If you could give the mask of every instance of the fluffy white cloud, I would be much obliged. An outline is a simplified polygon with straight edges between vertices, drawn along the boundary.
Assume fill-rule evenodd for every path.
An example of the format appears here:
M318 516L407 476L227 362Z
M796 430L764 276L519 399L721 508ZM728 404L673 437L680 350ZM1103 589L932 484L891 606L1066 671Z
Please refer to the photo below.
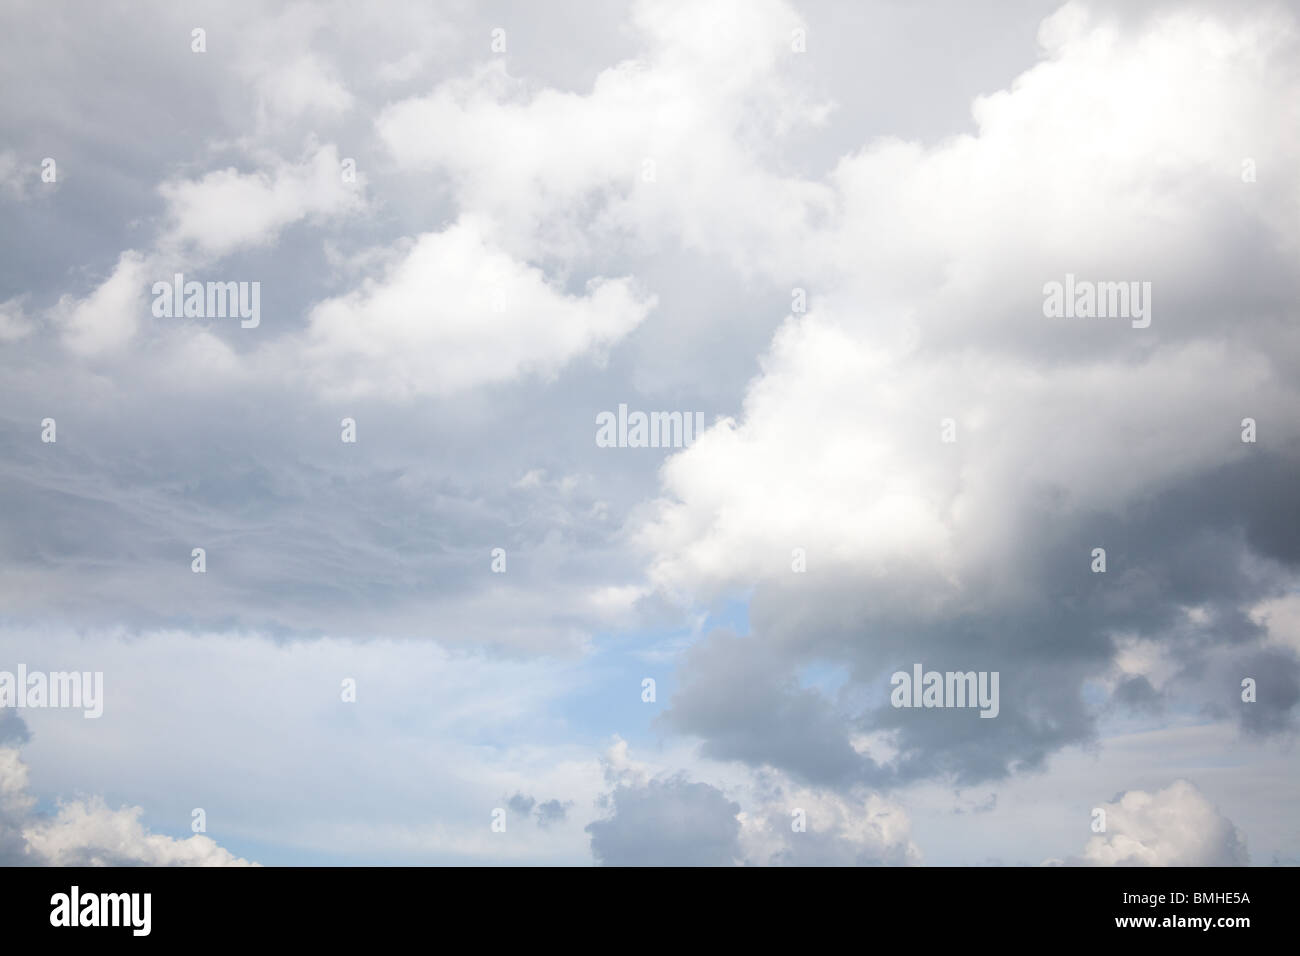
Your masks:
M127 250L121 254L111 274L87 296L80 298L70 295L63 295L51 312L51 318L60 329L64 345L79 356L90 356L111 353L121 348L136 334L143 316L148 315L146 297L147 283L155 278L147 257L136 250Z
M157 280L169 281L174 272L207 263L245 247L266 245L275 242L284 228L298 221L322 219L361 210L365 206L356 184L343 183L337 147L326 144L296 165L273 157L266 169L244 175L232 168L212 172L197 180L173 180L158 187L168 203L165 229L150 251L124 250L110 275L86 296L64 295L48 313L68 350L83 357L112 355L134 338L149 315L147 292ZM188 328L174 338L173 362L207 367L209 358L228 368L228 357L204 329ZM22 337L30 328L14 299L0 306L0 341Z
M1297 437L1296 391L1270 358L1279 343L1294 351L1296 335L1271 323L1255 337L1226 344L1213 310L1234 307L1239 328L1271 307L1268 299L1210 300L1225 278L1215 236L1246 222L1278 250L1300 251L1296 195L1277 180L1246 185L1238 174L1246 151L1289 169L1300 156L1300 140L1271 119L1297 91L1286 68L1298 40L1293 20L1272 14L1228 24L1189 10L1158 14L1139 29L1123 31L1072 3L1042 24L1042 61L1000 92L975 100L976 131L929 146L883 139L842 160L823 184L772 171L768 149L785 131L823 115L791 78L789 39L799 15L783 4L717 5L704 12L648 1L635 9L646 52L601 73L587 94L532 88L497 62L384 110L375 126L400 166L448 173L461 208L475 211L484 232L512 250L581 253L608 239L670 240L729 257L739 269L814 280L812 313L780 332L737 427L722 426L665 469L666 502L646 532L659 584L732 583L786 570L792 547L814 548L822 562L880 562L906 554L950 579L964 553L1002 556L1018 535L1019 488L1070 489L1069 508L1107 508L1235 454L1228 439L1244 408L1269 423L1279 444ZM1042 317L1042 284L1066 273L1154 282L1155 326L1144 339L1123 320L1072 326ZM955 417L962 437L954 447L938 445L939 420ZM1083 406L1090 412L1078 427L1063 427Z
M206 835L195 835L182 840L151 832L140 823L141 807L109 808L101 797L62 801L53 817L33 813L35 801L28 791L27 769L17 748L0 747L0 837L10 837L0 842L3 863L54 866L249 866L249 861L234 856Z
M770 773L764 782L770 788L764 795L765 803L741 814L741 841L747 861L755 864L808 866L897 865L918 865L923 855L911 838L911 823L901 806L876 793L860 789L844 793L798 786L786 781L779 785ZM804 829L795 830L796 819Z
M323 392L351 395L380 395L396 399L442 394L481 384L502 382L528 372L548 376L575 357L602 348L624 336L643 320L656 301L638 291L629 279L591 279L581 295L565 293L536 268L517 261L489 242L479 221L469 217L440 232L421 234L379 280L368 280L355 292L317 304L312 310L302 352L312 378Z
M232 168L211 172L197 180L172 180L158 187L168 204L164 231L150 251L124 250L110 275L86 296L63 295L49 313L66 347L82 357L108 355L119 350L136 335L149 312L146 294L155 281L169 278L175 271L220 258L240 248L273 244L284 228L298 221L322 219L361 210L365 205L356 184L343 183L337 147L326 144L295 165L273 157L265 168L245 175ZM0 307L0 340L20 337L28 327L12 299ZM192 337L207 338L205 331L190 329L174 341L179 348L173 357L182 362L192 351Z
M724 2L698 7L654 0L634 6L634 23L646 46L642 55L601 71L587 94L541 89L510 75L501 61L487 63L470 76L445 82L428 95L393 103L376 119L376 130L401 168L442 171L453 179L460 208L484 216L500 242L517 253L549 252L580 256L632 235L683 242L686 247L720 255L742 270L790 268L782 259L811 209L825 212L831 193L823 186L771 173L762 164L771 142L792 127L821 121L826 109L810 103L784 75L793 58L790 32L800 19L788 5L770 0L757 3Z
M1278 646L1288 647L1300 653L1300 593L1292 593L1282 597L1263 602L1251 610L1251 616L1254 621L1267 629L1271 643Z
M665 587L708 593L718 587L789 574L791 549L801 546L821 568L851 566L872 573L910 561L934 580L956 582L964 570L980 571L992 560L1015 557L1023 535L1025 492L1057 492L1066 510L1109 509L1191 473L1241 457L1250 449L1238 440L1240 409L1255 410L1283 444L1300 436L1293 385L1279 378L1264 356L1232 354L1213 344L1169 348L1158 359L1083 363L1047 371L1006 356L971 353L947 355L916 349L876 347L819 312L782 327L746 399L742 423L722 422L663 467L664 496L641 535L656 558L651 575ZM943 443L941 422L952 417L957 441Z
M1070 862L1104 866L1234 866L1248 864L1248 855L1243 839L1234 824L1220 813L1195 786L1185 780L1178 780L1166 788L1153 793L1137 790L1124 793L1114 803L1104 804L1106 832L1090 837L1081 858Z
M810 309L780 329L747 396L740 422L718 425L663 469L665 496L643 530L658 584L701 591L788 573L791 549L804 546L812 561L866 571L912 562L939 583L957 583L963 569L1011 559L1024 535L1024 507L1055 494L1066 511L1107 510L1247 454L1237 432L1245 415L1270 423L1270 448L1287 448L1300 439L1300 394L1279 355L1295 354L1300 338L1272 317L1284 306L1300 241L1300 197L1284 182L1243 183L1239 168L1245 142L1288 169L1300 162L1300 138L1270 118L1300 91L1288 66L1300 42L1294 20L1265 18L1229 26L1191 11L1167 13L1124 35L1070 4L1043 25L1044 59L1006 90L975 102L978 133L927 146L885 140L842 160L831 176L837 213L825 227L795 230L797 242L814 250ZM1127 319L1045 319L1042 287L1068 272L1087 278L1151 281L1153 325L1135 330ZM1221 260L1217 238L1224 230L1246 229L1260 238L1257 278L1244 290ZM956 442L941 443L941 420L955 422Z
M243 174L232 167L208 173L199 180L175 180L160 185L159 190L168 203L167 228L160 245L195 250L201 255L221 257L240 247L264 245L274 241L285 227L305 219L322 219L360 210L364 206L357 184L344 183L338 149L332 144L321 146L297 164L274 159L267 168Z

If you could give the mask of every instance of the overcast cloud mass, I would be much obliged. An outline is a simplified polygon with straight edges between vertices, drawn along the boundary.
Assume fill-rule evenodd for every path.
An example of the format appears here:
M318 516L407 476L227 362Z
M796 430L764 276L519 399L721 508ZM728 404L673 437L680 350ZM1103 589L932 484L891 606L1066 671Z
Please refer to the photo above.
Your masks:
M1300 320L1300 3L1088 0L933 4L643 0L613 3L111 3L68 6L10 0L0 20L0 864L1260 865L1300 863ZM897 685L915 673L996 675L995 700L937 707ZM102 714L32 698L22 674L102 674ZM638 440L637 414L674 413L661 441Z

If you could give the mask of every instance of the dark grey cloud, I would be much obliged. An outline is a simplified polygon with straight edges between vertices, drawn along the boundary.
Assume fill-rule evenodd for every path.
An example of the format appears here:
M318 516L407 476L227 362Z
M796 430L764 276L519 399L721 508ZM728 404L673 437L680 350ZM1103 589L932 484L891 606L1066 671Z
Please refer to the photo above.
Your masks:
M1161 695L1155 689L1148 678L1141 675L1123 679L1116 687L1112 696L1116 703L1137 712L1156 713L1160 711L1162 700Z
M1288 533L1266 533L1267 528L1294 526L1300 502L1300 469L1294 459L1266 455L1164 488L1117 514L1075 514L1041 506L1024 520L1035 536L1023 540L1014 564L987 568L987 585L924 616L915 613L944 583L892 568L879 581L854 580L837 568L804 580L764 582L752 597L750 637L716 631L686 655L681 666L681 685L661 719L670 730L700 738L704 755L777 768L816 784L893 786L936 776L968 785L1042 767L1052 752L1094 741L1103 704L1086 699L1087 688L1112 672L1118 635L1129 634L1163 649L1177 664L1178 676L1159 695L1143 675L1119 679L1113 699L1128 708L1149 712L1159 700L1193 714L1208 706L1256 734L1289 734L1296 726L1300 662L1289 648L1266 645L1267 632L1248 615L1254 604L1285 593L1297 566ZM1000 714L992 720L963 709L895 709L888 703L889 675L919 662L928 670L1000 672ZM833 695L799 684L800 670L813 660L843 667L849 679ZM883 764L851 746L855 735L881 731L892 732L898 755ZM1088 558L1095 543L1108 548L1108 571L1093 575ZM1259 675L1259 701L1241 704L1241 677ZM1009 576L1019 583L1014 599L999 599ZM1187 609L1195 607L1202 620L1190 622Z
M715 759L738 760L757 766L770 765L820 783L847 783L859 777L862 761L847 741L848 726L831 701L815 690L800 687L792 670L795 661L779 657L768 643L756 637L739 637L725 629L716 631L688 652L682 665L682 685L661 720L666 729L703 738L703 754Z

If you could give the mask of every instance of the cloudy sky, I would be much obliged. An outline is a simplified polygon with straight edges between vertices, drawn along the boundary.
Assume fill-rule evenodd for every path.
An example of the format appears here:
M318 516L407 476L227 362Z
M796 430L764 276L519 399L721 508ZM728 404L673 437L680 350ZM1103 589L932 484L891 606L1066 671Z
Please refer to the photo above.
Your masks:
M44 3L9 0L0 29L0 671L103 673L103 716L38 705L0 709L0 863L1103 865L1300 864L1300 132L1300 4L1277 2L821 2L423 3ZM894 707L892 675L915 667L1000 675L996 718L962 707ZM597 419L622 407L704 421L689 447L601 447ZM1147 316L1049 315L1048 288L1064 282L1137 283ZM257 287L255 315L169 314L173 276Z

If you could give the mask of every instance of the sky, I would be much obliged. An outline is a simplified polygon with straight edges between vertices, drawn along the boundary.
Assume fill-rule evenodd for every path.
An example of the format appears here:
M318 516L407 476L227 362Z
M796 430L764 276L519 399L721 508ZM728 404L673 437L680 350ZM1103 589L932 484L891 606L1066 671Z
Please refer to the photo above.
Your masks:
M0 857L4 865L1297 865L1300 854L1300 3L1278 2L631 2L164 3L59 5L10 0L0 14ZM101 712L32 694L19 673L102 679ZM636 419L654 412L701 427L641 442ZM964 673L992 699L956 698Z

